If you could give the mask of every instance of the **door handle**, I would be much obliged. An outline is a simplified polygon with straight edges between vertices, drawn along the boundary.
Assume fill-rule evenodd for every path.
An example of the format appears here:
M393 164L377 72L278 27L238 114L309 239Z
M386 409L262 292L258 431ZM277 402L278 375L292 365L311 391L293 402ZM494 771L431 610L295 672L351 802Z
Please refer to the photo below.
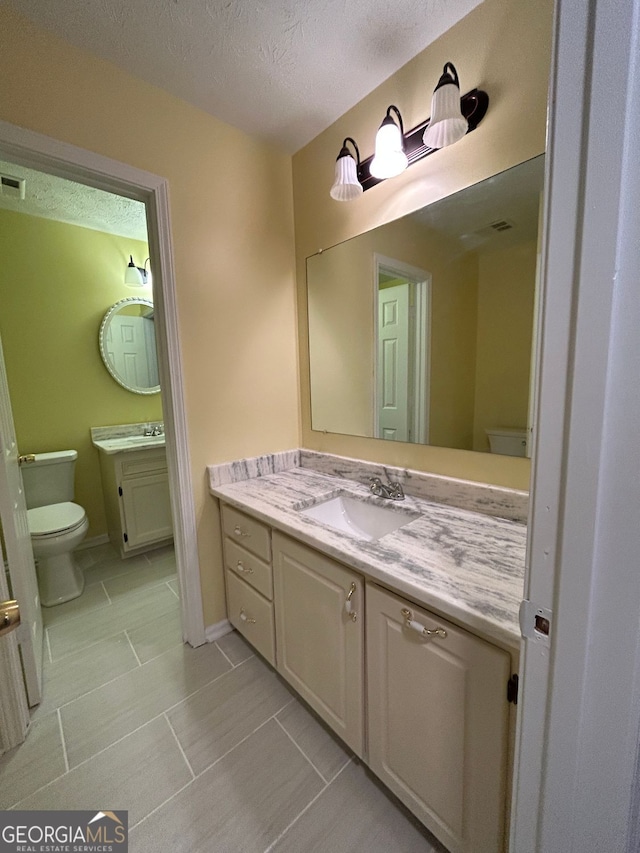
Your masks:
M14 600L8 600L0 603L0 636L4 636L17 628L21 620L18 602Z

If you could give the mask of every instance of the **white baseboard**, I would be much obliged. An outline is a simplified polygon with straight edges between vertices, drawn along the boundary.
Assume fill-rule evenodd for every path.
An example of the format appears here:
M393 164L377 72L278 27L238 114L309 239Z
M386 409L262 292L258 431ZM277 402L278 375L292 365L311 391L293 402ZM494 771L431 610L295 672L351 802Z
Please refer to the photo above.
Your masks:
M233 630L232 626L228 619L225 619L217 623L210 625L205 628L205 640L210 643L215 641Z
M106 544L109 542L109 538L108 534L104 534L97 536L93 537L84 540L81 544L76 550L83 550L91 548L100 545Z

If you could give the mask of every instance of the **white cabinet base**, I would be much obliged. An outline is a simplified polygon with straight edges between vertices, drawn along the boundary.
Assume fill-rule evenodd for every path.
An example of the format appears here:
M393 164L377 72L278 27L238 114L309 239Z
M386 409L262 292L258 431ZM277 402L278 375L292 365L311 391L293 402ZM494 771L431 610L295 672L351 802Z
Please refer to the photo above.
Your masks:
M507 748L509 708L505 695L510 671L510 655L374 584L367 585L369 764L374 772L448 848L451 853L502 853L504 846ZM414 622L446 633L421 637L417 631L405 625L407 608Z

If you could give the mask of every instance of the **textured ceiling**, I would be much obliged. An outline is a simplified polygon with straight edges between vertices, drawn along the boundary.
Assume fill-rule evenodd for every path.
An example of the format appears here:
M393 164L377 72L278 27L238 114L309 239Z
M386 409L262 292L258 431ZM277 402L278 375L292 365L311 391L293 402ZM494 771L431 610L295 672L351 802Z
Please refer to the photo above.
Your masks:
M292 153L307 143L481 2L477 0L11 0L12 5L27 17L74 44L108 60L132 74L162 88L242 130L278 144Z
M26 179L25 200L20 200L0 192L0 208L77 225L100 231L127 237L147 242L146 216L144 203L10 163L0 161L0 174Z

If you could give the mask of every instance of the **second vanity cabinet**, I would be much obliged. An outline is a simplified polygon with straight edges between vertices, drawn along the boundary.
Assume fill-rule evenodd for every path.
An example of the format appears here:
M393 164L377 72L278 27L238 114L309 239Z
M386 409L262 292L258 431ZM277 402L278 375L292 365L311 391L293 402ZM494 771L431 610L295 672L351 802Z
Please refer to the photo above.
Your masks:
M110 541L123 557L131 556L170 542L173 536L173 529L166 452L162 449L126 452L110 455L100 454L101 470Z
M371 581L355 571L234 508L221 505L229 620L334 731L453 853L504 853L509 709L505 692L511 669L510 654Z

